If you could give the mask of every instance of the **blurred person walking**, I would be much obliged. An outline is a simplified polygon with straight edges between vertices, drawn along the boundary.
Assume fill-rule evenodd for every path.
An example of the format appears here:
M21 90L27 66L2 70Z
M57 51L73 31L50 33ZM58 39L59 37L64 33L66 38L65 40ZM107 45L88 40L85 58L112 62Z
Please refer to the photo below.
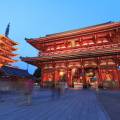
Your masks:
M52 96L51 94L52 99L60 98L60 86L59 82L53 82L52 87L51 85Z
M32 77L27 77L27 79L25 81L24 85L24 89L25 101L27 105L31 105L32 103L32 94L34 82L33 81L31 78Z

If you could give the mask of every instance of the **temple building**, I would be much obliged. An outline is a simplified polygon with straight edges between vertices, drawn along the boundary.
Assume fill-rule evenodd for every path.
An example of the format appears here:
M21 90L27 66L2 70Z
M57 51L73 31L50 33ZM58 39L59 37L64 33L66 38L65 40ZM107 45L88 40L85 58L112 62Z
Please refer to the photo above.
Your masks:
M76 83L81 83L83 84L90 83L95 80L97 80L98 84L102 84L104 80L110 81L114 81L118 82L120 87L120 69L119 71L120 65L120 22L108 22L106 23L100 24L83 28L64 32L47 35L45 37L26 39L26 41L34 47L39 50L39 55L36 57L26 57L22 58L23 61L41 68L42 70L42 82L43 86L46 81L52 81L52 80L56 82L60 80L65 79L70 87L71 86L72 86Z
M17 55L13 53L16 49L17 51L17 48L13 47L19 44L13 41L9 38L3 35L0 35L0 67L11 64L12 63L16 62L16 61L12 59L12 58L16 56Z

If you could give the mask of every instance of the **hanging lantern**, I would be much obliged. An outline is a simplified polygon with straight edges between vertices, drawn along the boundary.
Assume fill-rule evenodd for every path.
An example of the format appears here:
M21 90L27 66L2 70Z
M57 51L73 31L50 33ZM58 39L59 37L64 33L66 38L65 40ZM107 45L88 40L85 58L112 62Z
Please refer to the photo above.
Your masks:
M0 64L0 69L3 65L4 64Z
M65 71L61 69L59 73L60 77L62 77L65 73Z

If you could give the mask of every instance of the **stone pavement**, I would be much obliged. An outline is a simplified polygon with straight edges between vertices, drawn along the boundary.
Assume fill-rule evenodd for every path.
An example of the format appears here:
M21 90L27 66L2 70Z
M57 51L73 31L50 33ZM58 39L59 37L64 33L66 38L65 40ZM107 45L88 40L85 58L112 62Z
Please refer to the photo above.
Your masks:
M1 102L0 105L0 120L110 120L107 114L104 110L103 108L97 100L95 92L88 90L68 90L63 97L62 95L60 99L51 99L51 91L47 90L41 90L43 91L37 90L35 90L33 94L33 102L31 106L27 106L23 104L19 104L22 102L20 101L22 97L17 95L13 95L5 97L5 102Z
M115 91L101 90L103 91L99 91L97 95L99 101L100 101L104 108L107 112L109 115L111 119L112 120L120 120L120 91Z

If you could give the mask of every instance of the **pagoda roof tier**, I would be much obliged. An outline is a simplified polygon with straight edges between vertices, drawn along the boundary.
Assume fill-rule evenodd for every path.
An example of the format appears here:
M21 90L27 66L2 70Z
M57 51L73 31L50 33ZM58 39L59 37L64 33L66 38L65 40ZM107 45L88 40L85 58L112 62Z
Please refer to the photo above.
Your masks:
M0 53L1 56L8 58L12 58L18 56L18 54L8 54Z
M17 61L12 59L11 59L7 57L1 56L0 54L0 62L3 61L8 61L5 63L12 63Z
M8 50L2 49L0 46L0 52L5 55L13 56L17 56L19 54L15 54Z
M14 45L18 45L18 43L13 41L9 38L5 36L0 34L0 39L4 40L4 43L7 43L7 44L11 46L11 45L16 46ZM10 42L8 42L8 41L9 41ZM6 41L7 41L7 42L6 42Z
M27 39L26 37L27 42L31 44L31 45L39 50L40 50L40 45L38 45L38 44L50 42L55 41L67 39L71 39L72 38L84 36L92 34L96 34L98 33L105 32L119 28L120 28L120 22L109 22L105 23L96 25L83 28L69 31L58 33L47 35L45 37L35 38Z
M0 39L0 45L1 45L5 46L9 48L8 51L15 51L19 49L17 48L15 48L7 43Z
M6 53L10 53L15 51L17 50L11 50L8 46L7 48L5 47L0 47L0 51L4 52L5 50ZM15 49L17 49L16 47Z

